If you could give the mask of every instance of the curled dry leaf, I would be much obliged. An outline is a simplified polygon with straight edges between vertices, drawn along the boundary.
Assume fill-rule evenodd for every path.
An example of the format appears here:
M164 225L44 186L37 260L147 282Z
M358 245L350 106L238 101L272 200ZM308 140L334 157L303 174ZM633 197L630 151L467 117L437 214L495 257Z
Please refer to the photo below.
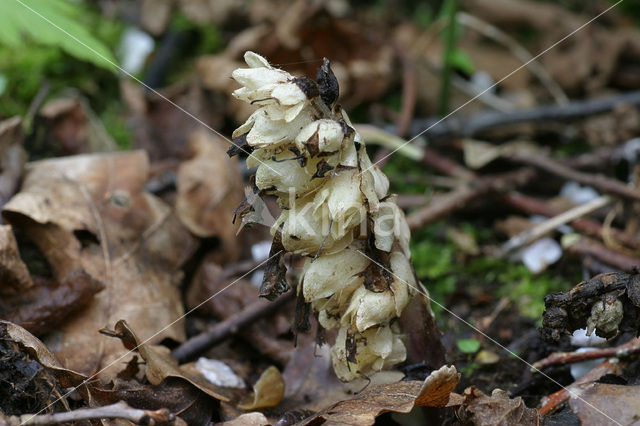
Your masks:
M176 214L181 221L191 232L199 237L219 237L223 244L223 249L230 262L238 259L239 249L236 234L237 226L232 225L233 213L228 207L238 205L242 200L243 195L242 186L242 178L239 171L237 160L230 158L226 153L228 143L210 132L200 129L192 132L188 143L191 158L185 161L179 166L177 174L177 187Z
M0 338L9 340L18 344L28 352L44 367L54 374L62 387L71 387L80 385L86 378L86 376L63 367L61 363L55 355L51 353L47 347L37 338L23 328L8 321L0 320ZM84 386L78 389L83 396L87 394Z
M458 410L458 415L460 419L471 421L474 425L483 426L505 426L517 424L520 425L541 425L541 420L539 414L535 409L527 408L523 401L520 397L511 400L504 391L500 389L495 389L489 397L474 387L471 387L466 389L463 395L464 399L462 405Z
M160 93L171 102L153 94L146 92L142 86L126 80L121 81L122 96L130 110L131 121L130 125L134 130L133 147L146 151L152 163L156 163L163 160L172 161L185 158L188 147L188 138L192 131L201 126L192 116L196 117L212 129L222 128L221 116L212 104L210 97L204 91L197 79L192 79L187 82L179 82L174 85L161 90ZM188 116L174 105L190 112Z
M146 361L145 375L151 384L158 385L166 379L170 377L178 378L186 381L208 395L218 400L225 401L229 401L229 397L224 395L223 390L207 381L203 376L192 374L196 370L186 371L179 366L177 360L171 356L169 349L162 346L158 346L148 345L145 341L140 339L131 328L125 320L119 320L115 326L115 336L121 339L121 341L125 348L131 351L135 350L139 352L141 357Z
M98 281L81 269L76 269L61 281L41 279L39 285L30 289L26 289L17 294L4 297L0 301L0 316L26 328L29 332L39 335L54 329L61 324L71 315L81 310L90 303L94 295L104 288L102 282Z
M86 155L41 161L28 164L21 191L3 209L4 218L36 244L51 266L54 279L61 280L79 268L105 285L105 290L97 294L88 306L47 337L46 342L67 368L86 373L97 371L124 354L121 344L98 334L98 330L121 319L129 321L143 338L153 337L152 343L168 337L179 341L184 339L183 323L175 320L183 314L183 307L177 286L181 277L180 267L196 248L196 242L164 203L144 191L149 165L145 152L135 152ZM101 375L106 378L114 376L116 372L111 369Z
M276 407L282 399L285 393L285 383L279 370L275 367L271 366L264 371L253 387L253 392L239 403L238 407L244 410L252 410Z
M0 339L12 341L29 353L32 357L57 379L60 386L64 388L77 387L79 393L89 406L94 407L125 401L133 407L152 410L165 408L178 415L190 425L205 425L209 424L214 408L210 396L183 379L170 377L162 383L156 386L117 378L111 386L104 386L97 381L91 380L86 376L63 367L61 363L40 340L21 327L11 323L0 320ZM133 357L133 364L138 365L138 357ZM100 424L123 424L104 421Z
M232 420L227 421L219 423L218 422L218 426L265 426L271 424L264 414L257 412L243 414Z
M117 145L91 109L87 101L78 96L54 99L46 103L39 112L39 119L37 123L45 127L47 131L35 133L42 136L42 140L37 140L31 143L30 150L41 151L49 156L52 154L57 155L71 155L83 153L116 151Z
M0 295L13 294L24 291L34 286L31 276L25 264L20 256L18 245L10 225L0 225Z
M367 389L351 399L339 402L328 407L312 417L306 420L301 424L308 425L317 425L325 423L355 425L369 425L374 424L376 417L386 412L408 413L416 406L445 407L449 401L450 394L459 382L460 375L453 366L444 366L430 374L424 382L418 381L405 381L375 386Z

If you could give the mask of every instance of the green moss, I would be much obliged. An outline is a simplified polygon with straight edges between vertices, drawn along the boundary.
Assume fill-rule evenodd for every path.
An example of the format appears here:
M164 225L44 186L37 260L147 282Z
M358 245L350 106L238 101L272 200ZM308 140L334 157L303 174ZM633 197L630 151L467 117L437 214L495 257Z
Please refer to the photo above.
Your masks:
M526 317L536 319L540 318L544 310L544 296L549 293L569 288L572 283L565 278L559 277L550 270L536 276L522 264L484 256L470 258L446 238L446 228L442 222L428 226L413 235L411 249L416 272L435 302L433 308L437 313L443 310L438 304L447 306L448 300L458 286L464 284L468 294L475 288L479 288L498 297L507 297L517 305L521 314ZM484 240L492 233L488 229L478 229L470 223L460 224L460 229L472 234L477 240Z

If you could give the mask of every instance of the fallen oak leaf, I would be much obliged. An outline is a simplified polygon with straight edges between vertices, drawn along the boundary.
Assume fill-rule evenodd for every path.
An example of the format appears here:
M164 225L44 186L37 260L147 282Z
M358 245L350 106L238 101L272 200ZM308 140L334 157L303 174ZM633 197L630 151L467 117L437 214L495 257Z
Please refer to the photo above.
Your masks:
M206 394L218 400L227 402L230 400L229 396L223 394L223 390L212 384L202 377L194 374L181 368L178 364L177 360L171 356L169 349L159 346L149 345L139 339L126 321L121 320L116 323L113 333L107 332L107 333L119 338L124 346L129 350L137 350L142 358L146 361L145 375L151 384L158 385L171 376L188 382Z
M464 400L458 411L458 418L463 421L468 421L478 426L506 426L515 424L522 425L541 425L541 420L540 416L536 410L531 408L526 407L521 397L511 399L507 396L506 392L500 389L495 389L489 397L475 387L468 387L463 394Z
M180 164L177 173L177 192L175 206L176 214L180 220L193 234L203 238L217 237L222 241L223 249L229 261L237 261L240 252L236 232L238 225L232 226L233 214L227 207L231 205L237 205L241 202L243 194L242 177L236 160L228 157L225 152L228 142L209 132L199 129L190 134L188 145L191 157Z
M71 273L60 282L47 280L35 288L25 290L20 294L13 297L5 295L0 302L0 316L14 323L23 327L35 335L41 335L48 331L53 330L70 316L87 306L95 294L103 290L104 286L101 282L96 280L82 269L77 269Z
M582 425L588 426L592 426L608 423L613 419L620 424L628 425L637 424L640 417L640 406L637 404L640 399L640 386L629 386L600 383L586 383L573 389L569 402L570 408L580 420Z
M90 402L89 384L85 382L87 376L68 369L63 367L61 363L54 354L52 354L42 341L22 327L7 321L0 320L0 339L6 339L14 342L24 349L45 368L51 372L56 378L62 387L76 387L81 396Z
M148 155L141 151L95 154L45 160L28 163L21 190L4 206L3 217L38 247L50 265L55 279L61 280L80 267L95 279L104 282L105 289L93 297L87 308L67 319L58 329L46 336L46 344L61 360L67 368L87 374L100 370L122 356L125 351L119 342L106 340L95 331L120 319L126 319L144 339L153 336L154 343L166 338L182 341L185 337L182 321L175 322L184 312L178 287L182 274L180 268L194 251L197 243L174 215L168 205L145 191L149 168ZM118 371L112 369L100 372L100 378L113 379ZM172 324L156 336L159 325Z
M132 407L147 410L153 410L165 408L191 425L209 425L214 408L210 396L183 379L170 377L158 385L141 384L137 381L117 379L108 386L84 375L63 367L61 363L40 340L23 328L12 323L0 320L0 339L12 341L22 348L45 369L55 377L62 388L75 388L91 408L124 401ZM132 359L137 362L137 356Z
M360 393L352 399L341 401L328 407L300 424L307 425L317 425L325 423L355 425L371 425L375 423L376 417L386 412L408 413L416 406L445 407L449 401L449 396L458 384L460 377L454 366L444 366L433 372L423 381L404 381L374 386Z
M30 273L20 255L17 241L10 225L0 225L0 295L4 295L22 292L34 286Z

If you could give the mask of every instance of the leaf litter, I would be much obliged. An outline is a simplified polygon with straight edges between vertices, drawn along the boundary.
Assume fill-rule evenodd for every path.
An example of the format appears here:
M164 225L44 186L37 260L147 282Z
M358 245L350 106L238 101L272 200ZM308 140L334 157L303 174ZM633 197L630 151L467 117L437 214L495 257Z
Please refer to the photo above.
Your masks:
M253 284L265 268L252 255L251 245L271 239L267 228L233 225L234 209L252 189L240 162L225 155L229 142L208 132L168 102L124 79L120 81L122 104L127 106L135 151L120 152L83 96L58 93L23 119L16 117L0 121L0 200L3 220L0 229L0 377L15 389L1 403L0 423L9 416L101 407L121 401L143 410L167 409L189 424L367 424L441 419L479 424L533 424L567 418L587 424L603 424L602 412L625 425L637 420L638 351L629 348L638 329L637 228L635 189L636 164L631 142L638 136L637 102L621 102L593 116L576 103L579 118L563 123L543 115L519 121L503 115L470 133L464 141L434 139L424 153L418 209L442 200L449 210L441 231L429 229L430 214L421 215L418 245L430 239L432 257L444 261L455 245L451 260L463 273L424 268L420 277L433 294L446 287L445 307L479 328L473 333L443 313L437 320L444 335L432 335L424 305L414 299L400 320L406 332L407 363L368 382L342 383L333 375L325 344L314 317L294 345L296 305L293 299L241 329L234 328L235 314L256 308L258 288ZM342 88L340 102L360 120L407 130L408 139L428 127L438 100L443 47L437 18L426 26L400 9L383 15L339 1L319 2L264 0L249 2L206 2L195 0L141 2L138 26L159 38L177 30L170 18L176 10L197 24L180 34L204 32L198 25L216 25L224 35L224 48L196 53L158 38L159 49L187 54L188 72L169 74L172 64L158 55L147 58L147 70L160 70L159 92L224 134L256 109L229 96L238 87L229 77L246 50L254 50L295 75L313 75L326 56ZM551 50L537 60L556 87L574 102L640 89L632 71L640 64L640 33L621 12L614 11L575 35L565 47ZM535 55L601 11L523 0L503 0L493 3L465 1L464 12L502 31ZM559 198L566 183L586 186L615 196L615 203L544 234L562 250L553 263L538 255L548 272L512 270L497 262L482 265L508 237L516 237L541 223L534 215L554 216L580 203ZM542 108L559 99L533 68L526 67L463 111L471 119L491 108ZM476 27L467 26L457 45L490 83L498 81L522 63L509 48ZM193 362L179 363L170 352L215 324L228 324L231 332L201 355L224 365L240 381L229 387L212 384ZM580 328L608 339L599 350L623 348L575 382L566 360L585 356L574 354L569 336ZM479 330L532 363L559 351L568 355L543 370L556 384L494 347ZM469 83L480 80L468 68L457 70L451 104L458 108L479 92ZM277 259L276 278L297 282L301 260L289 255ZM411 195L413 165L391 181L399 195ZM531 319L517 310L524 303L546 304L545 316ZM509 283L515 303L500 303L495 282ZM519 182L502 179L501 172L533 167ZM556 288L544 280L548 273L559 275L576 288ZM490 239L465 227L468 219L479 229L497 231ZM476 192L470 179L484 178L489 192ZM515 300L518 288L541 290L524 294L528 301ZM633 189L615 192L612 180ZM277 206L267 199L265 209L277 214ZM459 349L472 340L474 351ZM542 319L541 338L534 321ZM381 158L385 150L369 145ZM570 386L571 395L557 385ZM444 123L455 129L455 119Z

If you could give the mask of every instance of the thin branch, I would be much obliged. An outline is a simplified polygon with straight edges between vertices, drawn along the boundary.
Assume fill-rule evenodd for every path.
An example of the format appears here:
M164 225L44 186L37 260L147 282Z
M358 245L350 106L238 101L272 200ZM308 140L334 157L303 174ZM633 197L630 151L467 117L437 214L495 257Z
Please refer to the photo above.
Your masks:
M410 229L415 230L466 206L471 201L481 196L493 191L501 192L513 188L514 186L523 185L531 181L535 174L534 169L524 168L517 171L483 177L441 196L435 197L424 207L409 215L407 219Z
M640 90L610 97L573 102L563 105L547 105L525 110L509 112L486 111L469 117L455 115L439 123L439 118L419 119L413 121L410 127L410 135L416 135L422 133L425 129L431 127L424 135L433 140L448 140L458 138L471 137L483 131L515 124L534 122L558 122L562 123L608 112L614 109L617 105L626 104L640 106Z
M169 425L182 426L186 424L183 420L176 416L167 409L149 410L136 409L129 406L123 401L107 406L91 408L85 408L72 411L39 415L27 414L19 416L12 416L7 419L8 426L37 425L49 425L67 423L85 420L114 419L121 419L128 420L136 424L153 425Z
M548 90L558 104L565 104L570 101L560 86L555 82L547 71L542 65L530 52L509 35L497 27L475 16L465 12L461 11L457 15L458 22L481 33L485 37L490 38L506 47L518 60L527 65L529 69Z
M565 224L592 212L611 203L612 199L608 196L601 196L587 203L579 205L541 223L513 237L501 246L495 256L502 257L513 251L538 239L548 233Z
M635 338L618 347L608 348L599 348L584 352L556 352L533 364L533 368L540 370L551 366L568 364L601 358L608 358L612 357L623 358L633 354L640 353L640 338Z
M565 247L566 251L571 254L583 256L590 256L595 258L606 264L607 264L626 272L631 272L640 266L640 258L630 256L611 249L602 244L597 241L584 237Z
M539 199L514 191L503 196L504 201L513 207L532 215L539 215L549 217L553 217L562 213L562 211ZM608 230L616 241L636 250L640 249L640 241L634 236L618 229L612 228L605 231L603 226L597 222L587 218L578 218L569 223L571 226L578 230L597 237L602 237Z
M512 154L507 157L514 161L536 167L540 169L568 180L572 180L598 189L603 192L608 193L636 201L640 201L640 192L617 180L609 178L603 175L596 175L577 171L563 164L544 155L532 153L524 154Z
M227 318L223 321L215 325L208 330L194 336L173 350L172 355L180 362L188 361L224 340L244 327L253 323L258 319L268 315L275 311L288 302L293 299L293 290L281 296L273 302L269 302L264 300L260 300L249 305L241 311Z

